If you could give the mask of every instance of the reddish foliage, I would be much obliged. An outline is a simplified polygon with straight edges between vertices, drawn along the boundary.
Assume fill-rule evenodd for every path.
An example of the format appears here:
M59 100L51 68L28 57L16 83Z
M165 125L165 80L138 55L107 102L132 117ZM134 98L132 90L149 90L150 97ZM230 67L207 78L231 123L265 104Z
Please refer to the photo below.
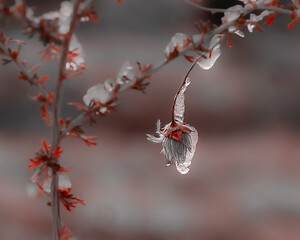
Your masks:
M143 67L140 62L137 61L138 69L138 73L136 77L136 82L135 80L131 86L132 89L139 90L143 92L145 92L146 87L150 84L147 81L145 84L144 80L146 79L150 79L152 75L150 74L144 76L144 74L148 72L152 67L153 66L152 64L148 64Z
M183 55L186 60L192 63L194 62L194 56Z
M265 25L270 25L273 21L275 17L276 16L272 15L271 16L270 15L265 23Z
M227 48L229 49L233 47L233 45L231 41L231 39L233 36L233 34L228 34L227 37Z
M37 95L30 98L33 100L35 100L41 102L42 104L39 108L41 118L45 121L45 124L49 126L51 123L51 115L49 111L48 113L47 107L50 107L52 105L53 93L49 92L48 95L49 96L45 96L41 93L40 93Z
M28 81L29 80L26 74L22 71L20 71L18 78L18 79Z
M71 239L74 235L70 230L66 228L66 225L64 225L61 229L60 231L58 240L67 240Z
M85 142L88 146L97 145L97 143L95 140L98 138L95 136L89 136L83 135L84 131L82 129L80 125L77 125L75 126L63 135L62 135L63 137L70 136L76 137L80 139ZM62 127L62 131L66 128L68 127L72 120L71 118L68 118L64 123L63 119L60 119L60 123Z
M62 157L61 156L62 151L60 146L56 148L52 154L54 157L58 158Z
M72 194L70 194L71 188L66 188L68 189L58 189L60 199L62 203L68 211L71 211L71 208L75 208L77 203L78 204L86 205L84 201L78 198L77 198Z
M288 25L288 29L291 29L295 24L298 20L298 18L295 18L295 19L291 21Z
M261 26L257 23L254 23L256 28L261 32L263 32L265 31L261 28L263 27L259 27Z
M37 53L37 54L41 54L42 55L42 59L45 61L54 60L59 58L60 56L60 51L58 47L52 44L50 44L42 50L38 52Z

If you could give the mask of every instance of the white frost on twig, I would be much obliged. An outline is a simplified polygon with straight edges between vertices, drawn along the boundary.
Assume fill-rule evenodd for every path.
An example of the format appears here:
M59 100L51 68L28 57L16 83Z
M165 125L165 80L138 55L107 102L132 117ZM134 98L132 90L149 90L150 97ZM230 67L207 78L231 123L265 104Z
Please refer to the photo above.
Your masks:
M171 39L171 40L167 45L164 51L167 57L169 56L176 50L179 52L181 52L184 48L188 46L190 41L189 36L183 33L176 33Z
M211 39L210 46L211 51L210 53L206 53L202 58L201 57L197 63L202 69L207 70L211 68L215 63L221 54L220 43L219 45L220 37L217 35L216 35Z

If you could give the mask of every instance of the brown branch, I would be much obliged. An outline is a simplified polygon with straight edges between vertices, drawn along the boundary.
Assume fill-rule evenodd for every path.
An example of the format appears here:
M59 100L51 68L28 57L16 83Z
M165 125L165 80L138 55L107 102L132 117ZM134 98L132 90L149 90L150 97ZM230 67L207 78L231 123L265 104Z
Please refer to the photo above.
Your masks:
M55 95L53 103L53 109L52 111L53 115L52 138L52 151L58 147L60 143L60 132L59 125L60 109L61 105L60 100L62 91L62 87L65 77L65 73L67 58L69 51L69 47L72 35L75 29L76 23L78 19L78 12L79 6L82 0L77 0L74 5L69 32L62 42L62 50L61 59L59 67L59 74L58 78L56 82L55 91L54 90ZM52 211L53 227L53 240L58 240L61 227L60 212L59 200L58 191L58 176L57 171L54 167L52 170L53 174L52 173L51 194ZM58 161L55 158L54 161Z

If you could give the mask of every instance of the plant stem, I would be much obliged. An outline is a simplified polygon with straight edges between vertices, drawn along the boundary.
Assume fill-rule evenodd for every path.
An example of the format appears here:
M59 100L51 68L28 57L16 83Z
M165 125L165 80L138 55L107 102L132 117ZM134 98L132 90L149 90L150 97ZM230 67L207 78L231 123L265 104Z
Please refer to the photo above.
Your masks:
M78 11L81 0L77 0L74 5L74 7L70 26L69 31L66 37L65 37L61 46L62 50L61 58L59 68L59 73L55 88L54 94L53 109L52 111L53 115L52 138L52 152L59 146L61 138L60 137L60 131L59 124L61 103L60 100L62 91L62 87L65 76L65 68L69 51L69 47L73 32L74 32L76 24L78 17ZM57 170L53 166L52 172L51 195L52 212L53 228L53 240L58 240L60 236L59 235L61 227L60 212L59 200L58 183L58 175ZM54 162L57 162L57 159L53 159Z

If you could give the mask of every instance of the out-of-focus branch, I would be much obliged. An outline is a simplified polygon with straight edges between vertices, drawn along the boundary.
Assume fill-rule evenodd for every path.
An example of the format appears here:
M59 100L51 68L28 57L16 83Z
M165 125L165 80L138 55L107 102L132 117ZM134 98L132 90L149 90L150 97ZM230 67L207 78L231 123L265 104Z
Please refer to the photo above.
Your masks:
M80 4L82 0L77 0L74 5L69 31L67 35L64 39L62 43L62 51L60 63L59 68L59 74L57 79L54 93L55 95L53 103L53 114L52 137L52 152L59 146L60 142L60 137L59 120L61 103L60 100L62 89L63 82L65 78L66 70L66 64L69 51L69 47L72 35L75 29L76 24L78 19L78 11ZM52 170L51 197L52 208L53 228L53 240L58 240L61 227L60 212L59 200L58 183L58 176L57 171L54 167Z
M204 11L208 11L214 13L220 12L223 13L227 11L227 9L215 8L206 7L198 4L192 1L188 0L182 0L185 2L195 7Z
M223 13L228 12L228 9L206 7L196 3L191 0L182 0L185 2L199 9L204 11L208 11L214 13L218 13L216 12ZM262 4L258 5L255 8L251 9L251 11L256 10L266 10L273 11L278 13L290 15L292 14L292 10L289 10L272 6L266 6ZM239 10L229 10L232 11L237 11L243 14L243 11Z
M8 18L12 18L17 20L23 24L29 30L29 34L31 31L32 33L39 32L43 37L41 38L46 44L51 42L59 45L63 44L64 40L64 36L58 34L54 31L51 31L47 28L49 27L45 22L42 16L35 17L33 9L27 6L25 1L21 0L16 0L14 5L8 6L4 3L0 3L0 14L1 14ZM79 17L83 15L91 6L94 2L94 0L85 0L81 5L77 12Z
M10 52L9 48L4 44L0 42L0 49L3 49L2 54L7 57L19 67L21 71L21 73L25 75L26 76L26 80L32 85L36 86L41 93L42 93L46 98L48 94L46 90L39 84L35 84L35 80L39 79L38 78L38 75L35 73L31 71L20 61L18 57L16 58L12 58Z

